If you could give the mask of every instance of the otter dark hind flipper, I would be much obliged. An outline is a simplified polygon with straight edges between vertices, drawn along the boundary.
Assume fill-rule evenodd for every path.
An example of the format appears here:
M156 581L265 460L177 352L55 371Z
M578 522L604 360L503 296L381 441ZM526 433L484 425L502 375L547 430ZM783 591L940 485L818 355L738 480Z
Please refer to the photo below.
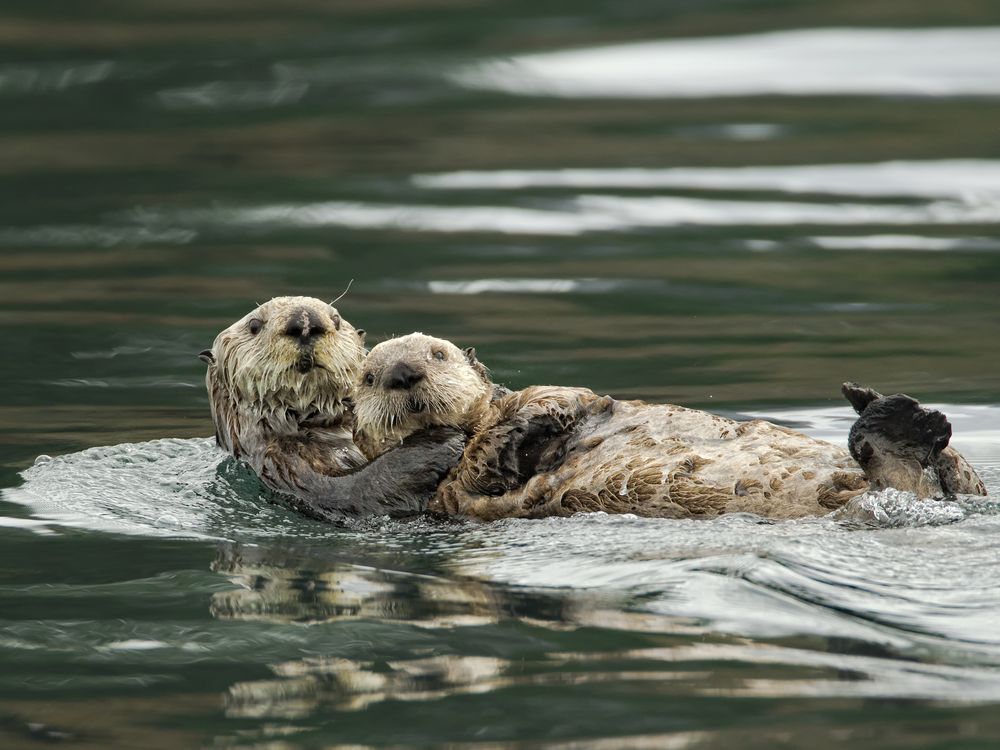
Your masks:
M872 389L853 382L846 382L842 384L842 393L859 415L863 413L866 407L873 401L883 398L885 396Z
M844 389L845 395L850 391L857 401L848 396L854 406L862 405L861 415L851 428L848 444L851 454L864 470L874 489L893 488L914 492L923 498L940 492L936 482L924 472L925 468L934 466L951 438L951 425L942 413L921 407L917 401L902 394L879 398L876 392L846 383Z

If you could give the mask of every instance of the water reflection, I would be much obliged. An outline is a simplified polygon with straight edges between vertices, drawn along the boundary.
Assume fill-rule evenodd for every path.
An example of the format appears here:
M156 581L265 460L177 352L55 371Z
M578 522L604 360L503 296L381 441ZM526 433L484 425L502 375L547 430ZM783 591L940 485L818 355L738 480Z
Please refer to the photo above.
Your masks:
M897 197L965 199L969 202L1000 199L1000 160L968 159L964 160L893 161L876 163L808 164L780 166L636 168L468 171L416 175L411 179L418 187L432 189L512 190L533 188L634 189L670 188L692 190L759 191L877 197Z
M473 65L452 73L452 79L461 85L520 94L571 97L698 97L780 95L841 95L994 96L1000 93L1000 60L995 51L1000 45L1000 28L876 29L851 28L847 29L810 29L735 36L647 42L521 56Z
M199 86L167 90L158 93L156 99L165 109L255 109L294 104L303 98L309 90L309 85L304 83L275 82L268 84L248 82L236 82L216 81Z
M483 233L506 235L575 236L593 232L623 232L647 229L695 226L724 227L774 227L804 225L850 226L891 225L960 225L1000 223L1000 202L933 201L923 205L880 203L833 203L750 200L745 201L681 197L636 197L584 194L542 207L483 205L455 207L441 205L328 202L299 205L283 205L174 211L142 210L135 219L148 224L147 231L163 231L165 224L180 224L232 236L273 233L288 228L314 228L335 227L406 232ZM184 231L177 227L169 227L168 232Z
M808 241L823 249L838 250L870 250L875 251L896 250L936 252L953 251L993 251L1000 250L1000 240L986 237L966 237L954 238L911 235L890 235L880 234L863 236L816 236L808 238Z
M468 750L702 748L987 746L1000 734L996 503L914 504L911 498L880 494L833 518L774 525L743 516L700 524L657 524L619 516L484 526L379 523L341 530L300 518L198 436L212 433L195 353L254 302L281 292L334 297L354 278L345 310L374 340L420 328L475 346L505 383L576 382L613 394L755 412L842 442L851 417L834 405L838 380L856 377L944 401L962 448L1000 489L995 345L999 191L998 3L986 0L931 5L897 0L558 3L371 0L176 0L16 3L0 11L0 38L11 52L0 66L0 315L6 356L0 360L0 467L5 473L0 545L0 746L292 748L435 747Z
M356 712L387 703L433 703L443 710L461 696L506 694L514 697L542 687L554 703L590 686L615 685L624 690L653 690L659 696L733 698L862 698L889 697L932 700L945 693L961 701L982 702L1000 700L1000 671L976 665L939 663L939 659L913 659L913 635L839 626L822 638L822 606L810 616L802 604L809 596L787 585L751 576L766 586L779 586L801 600L794 619L800 624L812 619L807 640L760 637L750 640L718 635L722 622L654 612L671 609L671 587L631 586L631 593L557 592L499 586L482 580L406 573L331 561L286 547L221 545L212 567L239 587L212 595L212 616L224 620L308 625L314 635L312 656L268 663L270 678L238 681L225 691L225 714L236 718L298 719L327 711ZM768 608L753 604L720 580L719 604L776 617L779 600L773 597ZM444 631L421 648L393 648L400 628ZM387 642L373 651L368 642L352 642L358 622L373 636L381 630ZM615 632L632 633L632 644L616 642ZM712 582L704 580L700 597L708 602ZM644 643L634 639L648 633Z
M75 64L54 62L37 65L0 65L0 93L19 93L57 92L71 87L95 84L107 80L119 70L120 66L109 60Z
M198 235L189 229L179 228L155 229L137 226L87 225L54 225L32 227L0 229L0 246L22 246L104 248L111 248L120 246L131 247L154 244L181 245L191 243Z
M212 595L211 614L220 619L313 623L353 619L395 620L427 627L473 626L497 623L501 613L509 604L499 599L497 593L483 583L391 572L347 563L331 563L295 553L294 549L232 544L221 546L212 567L214 571L226 574L239 588Z

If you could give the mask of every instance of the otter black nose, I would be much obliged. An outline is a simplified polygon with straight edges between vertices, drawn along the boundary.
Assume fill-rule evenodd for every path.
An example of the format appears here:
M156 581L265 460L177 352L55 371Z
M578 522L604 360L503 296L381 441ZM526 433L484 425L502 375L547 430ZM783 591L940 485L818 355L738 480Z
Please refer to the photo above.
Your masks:
M384 382L387 388L394 389L401 389L406 390L412 388L415 384L424 379L424 374L404 362L401 362L394 365L385 375Z
M301 309L296 311L289 317L283 332L287 336L297 339L300 345L312 344L313 340L325 333L327 329L323 320L315 312L305 309Z

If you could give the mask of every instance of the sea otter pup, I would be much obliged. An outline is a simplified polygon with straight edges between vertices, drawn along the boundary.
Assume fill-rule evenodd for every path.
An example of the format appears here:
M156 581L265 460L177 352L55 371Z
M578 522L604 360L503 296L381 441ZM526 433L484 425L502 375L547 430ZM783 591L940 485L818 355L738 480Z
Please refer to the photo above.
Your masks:
M543 386L510 392L495 385L471 348L463 352L449 342L418 333L380 343L366 358L355 394L355 443L372 459L416 431L433 425L461 427L472 437L458 466L440 486L429 510L486 520L508 517L563 516L582 511L626 512L655 517L708 517L742 510L773 518L793 518L830 512L867 489L889 486L912 491L924 497L947 493L985 494L985 487L961 456L946 446L952 429L942 414L921 408L915 400L901 395L887 397L851 383L843 391L861 415L851 432L848 450L760 419L740 422L685 407L616 400L582 388Z
M445 472L459 459L465 437L457 430L415 435L371 465L352 443L351 392L365 356L364 331L351 326L331 304L309 297L277 297L260 306L218 334L211 349L199 354L208 365L206 380L217 444L236 458L246 462L270 488L290 494L301 511L326 520L373 514L406 515L423 511Z

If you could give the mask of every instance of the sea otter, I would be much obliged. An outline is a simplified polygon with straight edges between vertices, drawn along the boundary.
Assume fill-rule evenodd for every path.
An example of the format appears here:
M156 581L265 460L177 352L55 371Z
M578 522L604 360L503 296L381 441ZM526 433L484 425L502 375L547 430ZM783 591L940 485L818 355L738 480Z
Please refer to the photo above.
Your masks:
M950 493L986 494L984 485L969 464L947 444L952 430L944 416L903 395L887 396L850 383L842 389L860 415L849 436L850 451L760 419L741 422L685 407L616 400L582 388L543 386L510 392L495 385L471 348L463 351L447 341L417 333L380 343L366 357L355 393L355 443L372 460L416 431L432 426L461 427L471 438L459 464L442 483L428 509L445 514L487 520L508 517L563 516L582 511L626 512L653 517L709 517L741 510L772 518L793 518L830 512L866 490L891 486L925 497Z
M407 515L423 511L445 472L459 459L465 435L454 429L414 435L371 465L352 443L351 393L365 356L364 331L351 326L331 304L310 297L277 297L263 304L218 334L211 348L198 355L208 364L206 379L217 443L234 457L247 463L268 487L290 495L295 505L306 514L327 520L376 514Z

